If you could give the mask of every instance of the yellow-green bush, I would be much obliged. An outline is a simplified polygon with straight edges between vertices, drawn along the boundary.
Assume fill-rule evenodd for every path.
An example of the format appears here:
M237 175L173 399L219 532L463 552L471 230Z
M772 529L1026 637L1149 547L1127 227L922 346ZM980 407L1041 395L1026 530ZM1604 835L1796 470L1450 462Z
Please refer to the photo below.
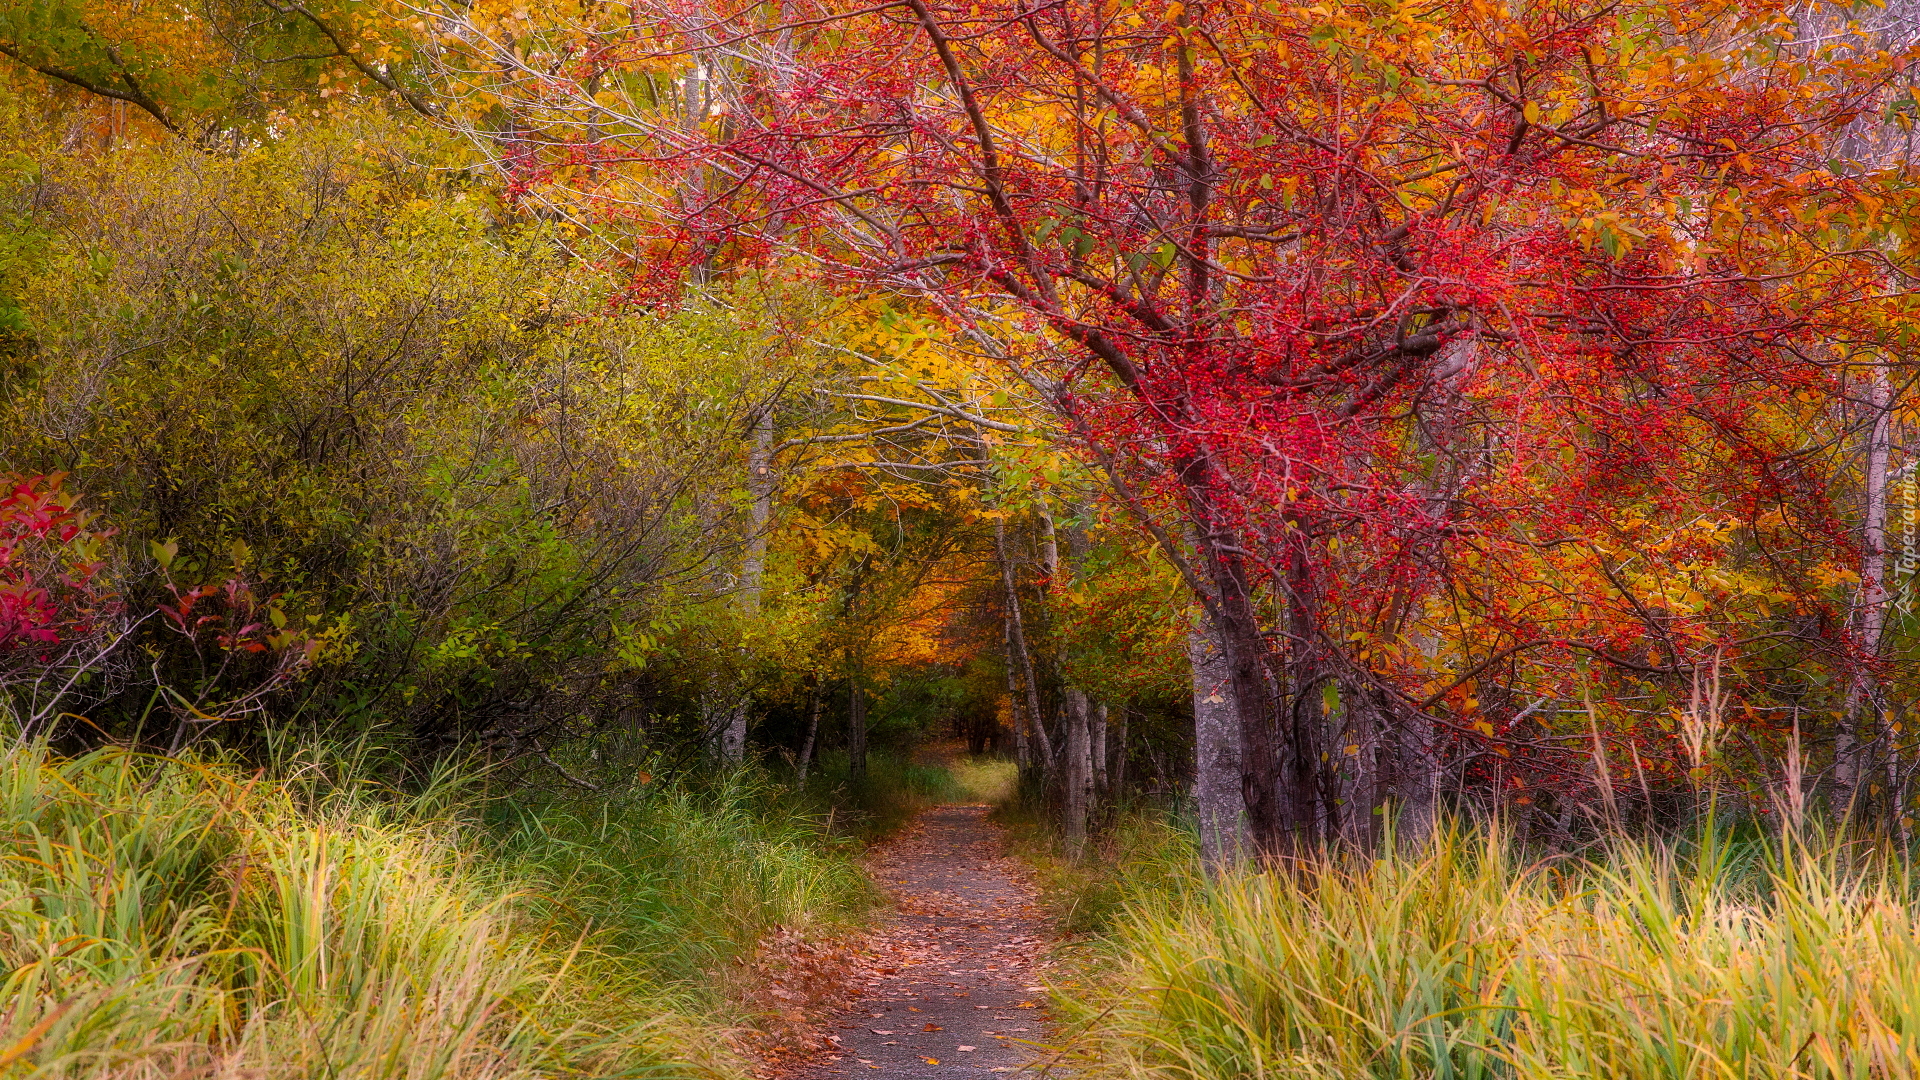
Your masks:
M743 331L745 301L658 314L616 301L620 277L572 253L565 231L521 213L463 172L458 148L439 135L361 113L217 156L166 143L77 156L22 133L0 99L0 144L18 136L19 151L0 156L0 232L32 238L0 245L0 458L7 472L68 474L67 485L117 533L99 581L125 601L131 633L61 705L115 735L169 748L209 731L227 746L257 745L273 727L323 727L340 739L377 725L437 752L470 739L549 746L642 697L657 704L646 723L694 730L705 664L738 663L727 628L694 632L727 606L728 586L707 571L741 544L742 425L783 380L777 337ZM276 654L239 653L158 617L132 622L183 590L240 580L275 606L291 632L320 645L295 680L275 680ZM214 728L193 724L194 710L226 720Z

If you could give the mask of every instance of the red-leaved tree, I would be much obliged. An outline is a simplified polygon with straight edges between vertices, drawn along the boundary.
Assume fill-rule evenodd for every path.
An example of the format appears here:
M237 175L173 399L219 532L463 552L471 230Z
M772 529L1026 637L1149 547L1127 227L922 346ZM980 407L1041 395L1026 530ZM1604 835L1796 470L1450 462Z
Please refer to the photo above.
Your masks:
M1832 389L1831 338L1868 335L1856 304L1887 272L1871 175L1832 160L1839 136L1877 106L1897 58L1799 44L1778 3L1436 4L1038 0L727 3L638 0L618 13L491 18L485 5L447 10L450 72L484 90L488 121L474 130L512 176L514 193L589 220L640 268L783 263L923 302L947 316L959 345L1012 366L1041 389L1063 425L1179 567L1226 662L1246 818L1259 845L1272 853L1371 830L1377 800L1339 778L1351 731L1367 729L1374 782L1407 806L1409 834L1422 830L1435 802L1434 743L1452 678L1434 679L1424 618L1464 546L1485 558L1551 541L1613 497L1586 472L1558 467L1563 451L1617 455L1624 466L1682 459L1716 463L1722 488L1764 473L1781 448L1749 421L1769 402ZM1510 645L1620 659L1605 643L1553 636Z

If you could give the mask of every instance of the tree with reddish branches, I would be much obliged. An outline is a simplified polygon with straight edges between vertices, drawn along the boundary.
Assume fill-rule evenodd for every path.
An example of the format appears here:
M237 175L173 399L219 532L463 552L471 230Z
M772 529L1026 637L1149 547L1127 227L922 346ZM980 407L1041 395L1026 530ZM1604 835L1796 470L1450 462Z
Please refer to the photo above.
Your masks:
M1051 2L720 5L644 0L603 19L590 8L531 26L480 6L447 11L450 73L483 90L489 123L473 129L515 179L515 192L624 236L637 265L797 265L929 305L949 319L959 346L1012 366L1033 384L1192 588L1220 656L1239 733L1240 790L1255 842L1269 854L1303 850L1332 836L1373 837L1381 792L1398 799L1416 836L1433 814L1435 725L1462 724L1442 705L1476 670L1435 668L1422 612L1445 597L1455 553L1531 550L1609 499L1584 471L1557 468L1560 452L1718 462L1722 487L1767 471L1780 448L1751 422L1773 403L1834 388L1830 341L1871 339L1870 300L1906 269L1889 258L1877 175L1835 160L1842 139L1880 106L1902 58L1800 41L1777 3L1506 5L1450 0L1435 5ZM1603 643L1549 635L1511 645L1623 660ZM1355 790L1345 758L1365 758L1368 790Z

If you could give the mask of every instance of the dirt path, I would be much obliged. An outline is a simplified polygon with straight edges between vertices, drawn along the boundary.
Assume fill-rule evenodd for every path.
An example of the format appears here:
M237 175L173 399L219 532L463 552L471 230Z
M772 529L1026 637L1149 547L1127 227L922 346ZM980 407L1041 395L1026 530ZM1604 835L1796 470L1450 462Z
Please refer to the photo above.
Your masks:
M982 806L944 806L924 813L912 827L880 848L874 874L897 902L897 912L872 943L881 963L868 975L850 1010L833 1029L839 1051L810 1073L812 1078L953 1077L1020 1070L1038 1055L1031 1044L1044 1041L1049 1032L1032 966L1044 946L1043 925L1032 892Z

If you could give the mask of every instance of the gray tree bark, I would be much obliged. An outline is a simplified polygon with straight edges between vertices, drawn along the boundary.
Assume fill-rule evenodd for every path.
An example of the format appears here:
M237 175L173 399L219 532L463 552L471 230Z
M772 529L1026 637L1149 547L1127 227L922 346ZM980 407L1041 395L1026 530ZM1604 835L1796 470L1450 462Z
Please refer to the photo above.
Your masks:
M1063 828L1069 857L1078 861L1085 853L1092 788L1092 778L1089 703L1084 692L1075 686L1065 690L1066 722L1063 773Z
M1022 712L1020 681L1016 670L1018 662L1013 644L1011 605L1003 617L1003 642L1005 646L1005 664L1010 718L1014 732L1016 764L1023 775L1032 765L1029 733Z
M1090 754L1094 769L1093 783L1096 796L1103 797L1111 794L1109 767L1109 710L1106 703L1095 704L1092 715L1091 740L1092 744Z
M809 718L803 743L797 763L797 783L801 786L805 783L815 748L824 695L824 689L820 684L816 676L808 676L811 690Z
M748 532L742 563L738 601L740 611L748 619L757 616L761 608L769 524L772 509L773 477L770 460L774 430L771 405L763 406L753 419L748 452L747 477L750 498ZM727 765L737 765L744 761L750 703L746 695L740 695L734 704L720 737L719 756Z
M1242 786L1239 713L1233 697L1232 673L1227 663L1225 647L1202 621L1187 636L1187 650L1191 667L1196 767L1193 791L1198 818L1202 861L1210 874L1217 874L1244 859L1250 846Z
M1870 667L1880 656L1888 603L1886 529L1893 392L1884 363L1872 366L1868 384L1869 430L1866 448L1860 584L1856 595L1855 630L1860 659L1849 683L1835 755L1836 800L1843 810L1858 802L1873 752L1885 741L1881 737L1881 693L1876 672Z
M1093 726L1092 706L1082 687L1070 686L1065 689L1066 721L1063 773L1063 825L1069 856L1076 860L1084 856L1094 791ZM1049 590L1059 587L1061 566L1055 528L1051 516L1043 513ZM1071 571L1077 577L1082 571L1090 547L1084 527L1071 523L1066 530Z
M1054 758L1053 750L1040 708L1034 667L1026 639L1024 617L1017 590L1013 565L1009 557L1004 521L996 521L996 550L999 560L1010 627L1010 643L1025 683L1025 696L1038 765L1044 773L1052 770Z
M849 704L847 746L849 762L849 781L855 785L863 784L867 777L867 722L865 697L860 677L860 666L856 663L853 667L849 679Z
M1393 726L1395 766L1395 788L1399 800L1395 833L1396 844L1402 852L1412 852L1423 848L1433 834L1437 816L1440 775L1439 761L1434 751L1435 730L1432 717L1423 712L1413 712Z

